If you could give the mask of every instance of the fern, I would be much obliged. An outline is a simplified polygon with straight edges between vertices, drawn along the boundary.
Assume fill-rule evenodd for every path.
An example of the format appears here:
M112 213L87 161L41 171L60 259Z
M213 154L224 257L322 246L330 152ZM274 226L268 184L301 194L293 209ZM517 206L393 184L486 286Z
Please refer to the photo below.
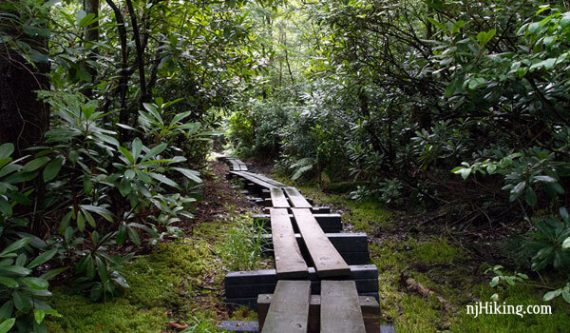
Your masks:
M303 158L292 164L290 168L294 170L294 173L292 177L292 180L296 180L298 179L306 173L314 168L316 164L316 159L312 158Z

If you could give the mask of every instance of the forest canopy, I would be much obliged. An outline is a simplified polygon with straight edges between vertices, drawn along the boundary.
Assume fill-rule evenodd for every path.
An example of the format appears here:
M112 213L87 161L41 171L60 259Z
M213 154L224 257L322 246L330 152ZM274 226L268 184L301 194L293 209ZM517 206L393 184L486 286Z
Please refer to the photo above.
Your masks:
M98 302L121 296L130 284L121 271L136 253L147 253L160 242L184 235L180 223L193 219L194 203L200 199L203 176L208 173L207 159L216 144L244 158L275 164L278 173L300 183L316 184L323 191L344 191L354 200L372 200L393 209L429 212L433 223L451 224L459 230L487 230L508 225L508 236L518 239L503 250L500 259L518 271L561 276L565 284L548 286L544 301L560 297L570 304L570 218L567 211L570 170L570 7L568 1L330 0L287 1L257 0L211 1L131 0L9 0L0 2L0 332L45 332L47 318L60 316L50 304L50 283L73 285L76 292Z

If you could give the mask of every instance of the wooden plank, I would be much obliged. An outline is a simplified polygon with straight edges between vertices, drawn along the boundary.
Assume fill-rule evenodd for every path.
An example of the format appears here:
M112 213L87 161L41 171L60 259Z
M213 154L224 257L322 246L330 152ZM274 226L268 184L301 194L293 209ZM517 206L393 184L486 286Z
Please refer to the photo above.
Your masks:
M248 172L248 174L261 180L271 184L277 187L284 187L284 185L283 184L263 175L258 173Z
M307 332L310 298L310 281L296 281L280 280L277 285L265 322L262 328L262 333L282 333L286 332L295 333L303 333Z
M239 166L237 162L237 161L232 159L231 161L230 159L231 169L235 171L240 170Z
M270 189L276 186L270 184L255 177L251 176L246 172L248 171L231 171L232 174L236 175L245 179L257 185L258 186L269 189Z
M285 187L284 189L287 195L291 201L293 207L300 208L311 208L312 206L301 194L296 188L292 187Z
M378 301L374 297L366 296L359 296L358 298L366 330L367 333L376 333L380 332L380 309ZM308 332L319 332L320 328L320 320L321 298L319 295L311 295L309 314L309 319ZM257 309L259 325L263 326L270 305L272 301L272 294L260 294L257 298Z
M350 269L348 265L326 236L313 215L309 209L298 209L296 208L292 210L296 220L297 226L308 250L311 258L319 276L324 277L337 276L341 276L350 274Z
M282 189L278 188L272 188L271 190L271 194L272 206L276 208L289 208L290 206L284 193ZM287 211L284 212L288 215Z
M302 256L293 228L289 215L286 209L272 208L270 214L271 216L272 236L274 251L275 265L278 278L300 278L308 276L308 267Z
M363 317L355 284L355 281L322 281L321 288L321 316L320 321L322 333L343 333L347 332L358 333L366 333Z

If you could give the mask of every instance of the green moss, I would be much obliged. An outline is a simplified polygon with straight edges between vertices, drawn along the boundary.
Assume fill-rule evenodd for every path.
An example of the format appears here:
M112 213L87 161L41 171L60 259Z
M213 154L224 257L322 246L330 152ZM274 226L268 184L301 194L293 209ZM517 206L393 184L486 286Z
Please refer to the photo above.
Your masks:
M188 332L214 332L217 320L215 308L220 305L221 297L214 292L223 286L224 265L212 250L224 242L222 231L228 222L214 222L202 224L194 230L194 238L158 244L150 255L138 257L124 269L124 274L130 286L125 295L105 303L93 303L81 296L75 295L65 288L56 289L52 304L64 317L50 320L50 332L163 332L169 321L185 322L189 327ZM201 231L208 231L202 235Z
M379 269L379 289L382 320L393 323L398 333L451 332L484 333L531 332L544 333L568 331L567 319L570 307L559 299L553 305L553 315L528 315L523 318L513 315L482 316L476 319L466 314L466 304L473 304L477 300L490 301L490 296L498 291L488 286L488 277L484 276L482 267L490 267L492 263L478 263L470 258L470 254L454 244L451 240L443 236L417 238L417 236L399 232L395 237L389 237L395 230L391 212L375 202L355 202L338 195L327 195L312 186L300 186L301 192L321 204L326 204L343 211L343 221L352 224L356 230L384 235L378 242L370 243L369 248L372 261ZM544 291L528 286L519 285L504 292L506 304L542 304L542 295ZM408 291L401 281L401 273L411 277L436 294L425 297L413 291ZM450 306L449 311L436 297L440 297Z
M522 318L516 315L481 315L475 318L471 315L467 315L466 307L462 306L459 310L458 317L455 324L450 331L455 332L464 332L468 333L489 332L505 333L516 332L535 333L564 332L568 332L568 322L570 306L561 300L549 303L545 303L541 301L543 291L537 289L527 285L521 285L519 284L502 293L502 298L499 303L505 302L511 305L533 305L548 304L552 305L552 315L526 315ZM474 294L483 301L490 301L490 296L497 291L491 288L486 283L475 286L473 289ZM474 304L473 301L468 304Z
M62 318L55 321L48 322L48 332L55 332L81 333L90 332L111 333L134 332L161 332L168 320L166 313L163 309L159 308L146 309L133 305L126 299L119 299L105 303L95 304L81 296L73 295L68 295L57 291L52 302L55 308L62 314Z
M418 242L414 245L412 253L416 260L424 264L430 265L441 264L451 264L456 257L460 254L460 250L456 247L450 245L446 239L442 238L435 238L429 241Z

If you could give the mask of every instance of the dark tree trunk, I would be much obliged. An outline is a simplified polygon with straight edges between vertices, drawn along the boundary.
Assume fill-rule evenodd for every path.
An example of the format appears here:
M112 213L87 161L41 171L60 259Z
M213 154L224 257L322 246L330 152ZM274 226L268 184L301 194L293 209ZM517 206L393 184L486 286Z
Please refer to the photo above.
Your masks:
M48 61L32 64L27 62L23 56L11 49L5 44L0 44L0 143L13 143L16 148L16 155L22 155L24 149L40 142L49 124L49 108L46 104L38 100L36 91L41 90L47 90L50 86L49 73L50 67ZM17 26L0 28L1 33L17 37L20 42L26 43L43 54L47 53L47 38L30 38L23 34Z
M92 62L96 62L98 57L98 49L97 44L99 41L99 21L95 21L95 22L89 25L85 28L84 37L84 43L85 47L91 48L89 55L89 60ZM99 15L100 0L83 0L83 7L84 11L88 14L94 14L97 18ZM91 84L82 91L87 97L92 98L93 92L92 85L96 83L97 69L92 63L86 65L88 69L91 79Z

